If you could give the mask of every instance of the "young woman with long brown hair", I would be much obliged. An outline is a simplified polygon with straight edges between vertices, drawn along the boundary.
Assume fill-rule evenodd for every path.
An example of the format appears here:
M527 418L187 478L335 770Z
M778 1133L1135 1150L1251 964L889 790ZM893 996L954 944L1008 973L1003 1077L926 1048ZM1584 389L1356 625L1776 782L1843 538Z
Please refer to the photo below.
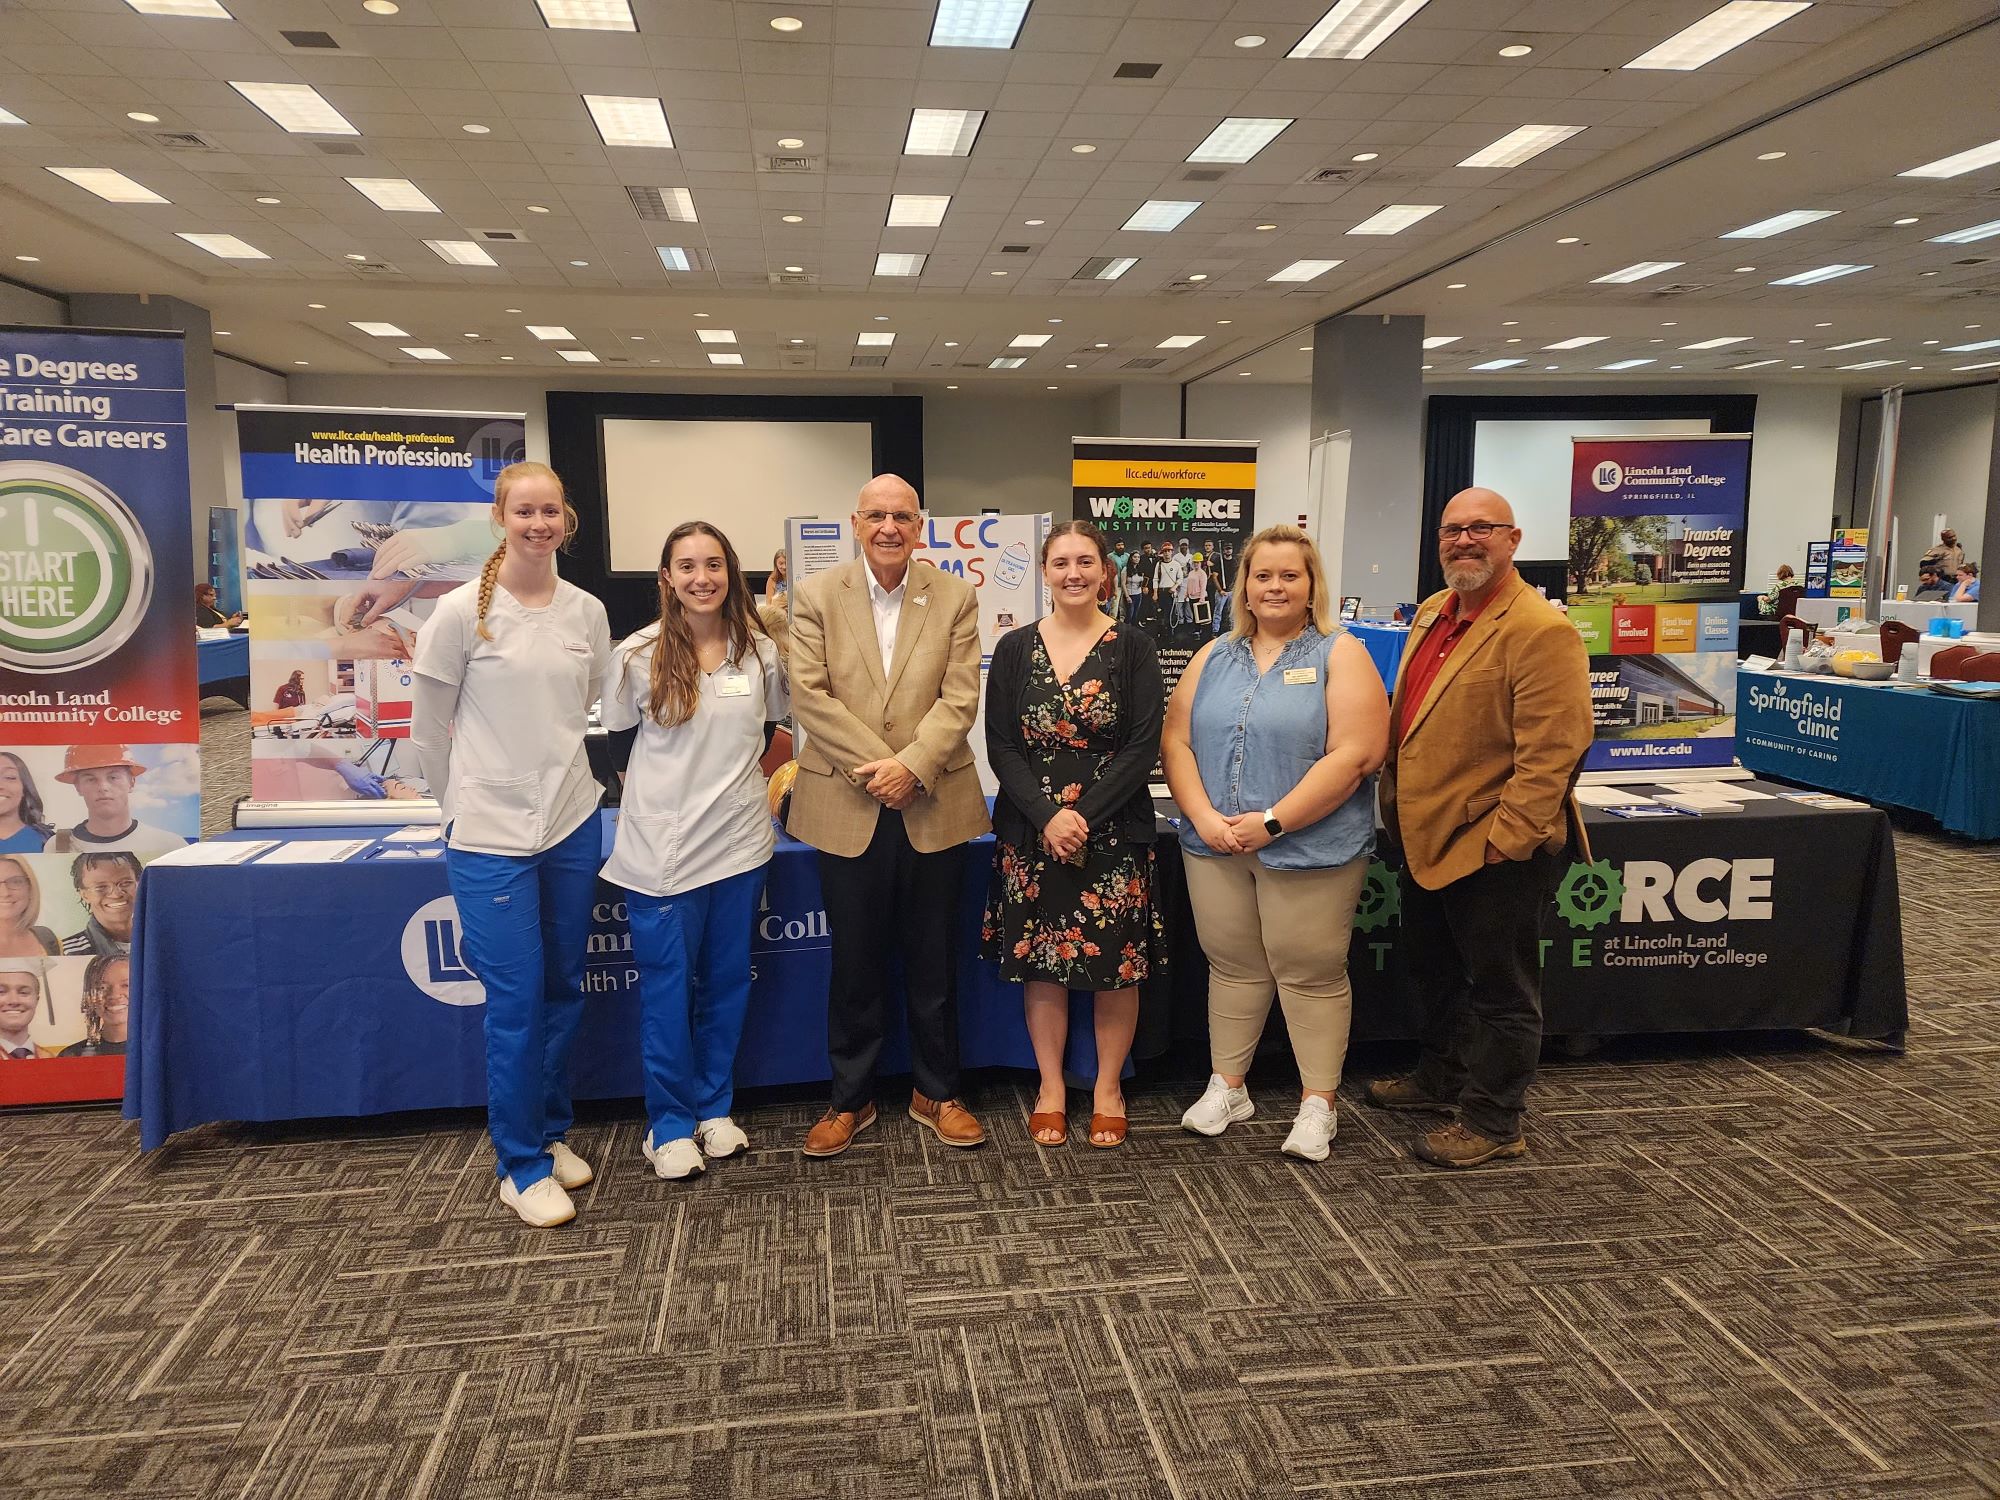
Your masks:
M660 618L625 641L600 714L608 730L636 729L613 853L601 873L626 890L633 959L640 974L642 1060L649 1130L642 1149L659 1178L679 1180L704 1171L707 1158L730 1157L748 1148L748 1138L731 1117L734 1063L749 998L753 921L775 843L759 767L767 726L789 713L788 688L778 649L760 625L736 555L724 533L703 520L674 527L662 548L659 573Z

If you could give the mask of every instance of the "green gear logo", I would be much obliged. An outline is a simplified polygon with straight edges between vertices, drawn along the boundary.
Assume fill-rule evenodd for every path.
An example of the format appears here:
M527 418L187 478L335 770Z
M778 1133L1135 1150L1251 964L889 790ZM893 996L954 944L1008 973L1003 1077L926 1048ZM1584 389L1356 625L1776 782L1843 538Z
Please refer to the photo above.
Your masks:
M1179 513L1181 520L1190 521L1196 518L1198 511L1198 501L1193 497L1183 497L1179 503Z
M1556 893L1558 910L1571 927L1593 930L1609 923L1622 905L1624 886L1618 869L1608 861L1598 861L1590 864L1572 863Z
M0 589L0 662L29 674L70 671L98 662L116 652L137 630L151 600L154 579L150 548L131 510L91 476L41 460L0 462L0 562L5 562L5 587Z
M1118 520L1129 520L1132 513L1132 500L1130 496L1121 496L1116 499L1113 512Z
M1373 860L1368 867L1357 904L1353 927L1360 932L1373 932L1400 920L1400 878L1397 872L1380 860Z

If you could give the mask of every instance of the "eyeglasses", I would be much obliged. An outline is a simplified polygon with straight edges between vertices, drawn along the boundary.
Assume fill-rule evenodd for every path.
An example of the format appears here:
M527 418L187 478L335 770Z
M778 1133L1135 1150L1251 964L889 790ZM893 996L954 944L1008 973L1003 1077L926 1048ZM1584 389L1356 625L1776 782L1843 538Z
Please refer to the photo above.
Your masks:
M1446 524L1438 526L1437 533L1439 540L1446 542L1456 541L1462 536L1470 536L1473 540L1484 541L1491 537L1496 530L1511 529L1505 522L1477 521L1469 524Z
M26 877L16 875L0 878L0 889L12 892L24 891L30 889L30 883Z
M865 523L872 526L880 525L886 522L893 522L900 527L915 527L921 519L919 513L905 510L891 511L871 509L859 511L859 517Z
M113 882L88 882L80 888L81 893L100 897L113 894L129 896L137 890L138 884L137 880L126 879Z

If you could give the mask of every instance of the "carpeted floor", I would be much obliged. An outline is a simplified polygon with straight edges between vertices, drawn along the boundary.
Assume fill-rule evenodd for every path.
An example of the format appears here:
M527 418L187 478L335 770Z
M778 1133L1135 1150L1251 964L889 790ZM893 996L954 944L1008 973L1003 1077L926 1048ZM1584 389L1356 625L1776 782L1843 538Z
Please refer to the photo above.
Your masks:
M1368 1112L1348 1085L1333 1160L1313 1168L1277 1155L1290 1111L1284 1078L1252 1079L1259 1116L1211 1142L1176 1127L1199 1079L1183 1071L1132 1091L1133 1140L1122 1152L1035 1149L1015 1078L981 1079L973 1095L995 1138L978 1153L946 1152L894 1110L843 1159L809 1163L796 1149L817 1102L764 1099L746 1113L756 1150L688 1186L658 1183L643 1166L632 1106L591 1112L571 1139L599 1168L575 1226L537 1235L498 1206L480 1118L463 1113L294 1128L204 1128L141 1160L130 1128L105 1111L0 1118L0 1494L16 1500L115 1495L170 1497L742 1496L747 1497L1504 1497L1968 1497L2000 1495L2000 851L1906 833L1898 837L1915 1017L1906 1058L1812 1037L1623 1044L1544 1070L1526 1166L1444 1177L1406 1157L1407 1123ZM1374 1049L1352 1060L1356 1083L1404 1060Z

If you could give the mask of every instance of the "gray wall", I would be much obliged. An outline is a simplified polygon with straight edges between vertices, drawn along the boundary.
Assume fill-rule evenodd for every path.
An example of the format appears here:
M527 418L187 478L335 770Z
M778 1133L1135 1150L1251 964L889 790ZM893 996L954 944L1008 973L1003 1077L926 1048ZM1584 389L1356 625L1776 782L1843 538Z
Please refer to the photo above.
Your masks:
M37 292L0 278L0 324L17 324L51 326L67 325L70 321L65 300Z

